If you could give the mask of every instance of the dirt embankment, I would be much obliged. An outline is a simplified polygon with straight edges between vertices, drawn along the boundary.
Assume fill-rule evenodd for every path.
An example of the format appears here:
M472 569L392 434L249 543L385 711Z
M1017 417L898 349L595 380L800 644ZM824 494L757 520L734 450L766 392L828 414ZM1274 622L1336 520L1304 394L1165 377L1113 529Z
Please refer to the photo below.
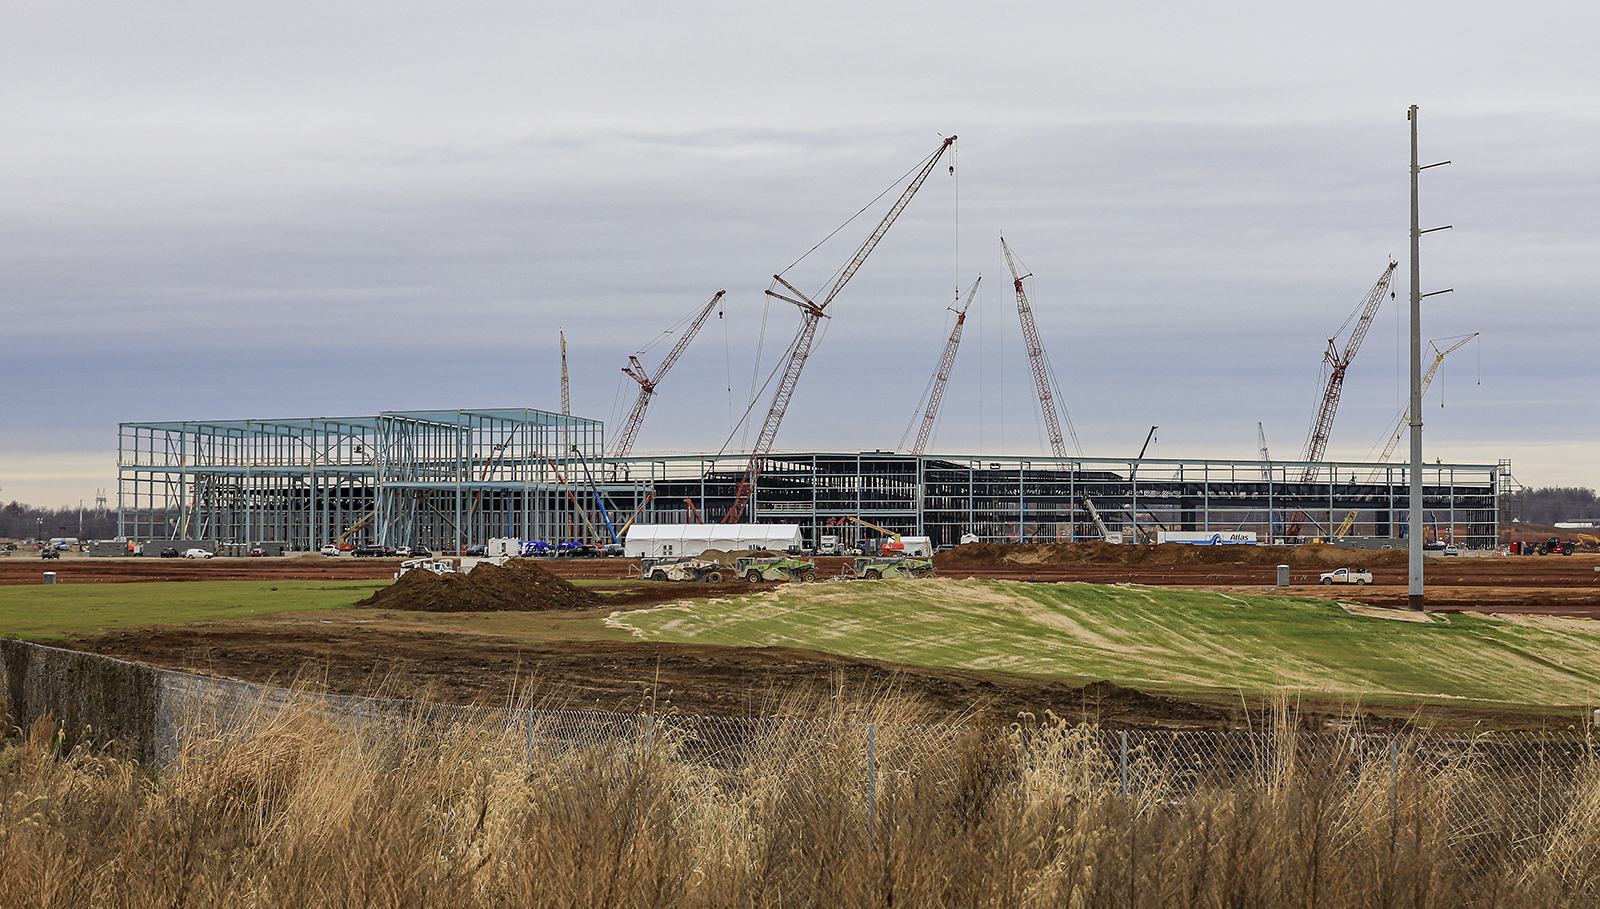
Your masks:
M1060 544L1035 543L1007 544L973 543L959 546L934 557L937 568L964 568L1057 565L1105 565L1180 566L1198 565L1269 566L1284 564L1294 567L1338 567L1356 563L1371 567L1405 567L1408 554L1402 550L1355 550L1324 544L1307 544L1296 546L1204 546L1175 543L1155 545L1119 545L1092 541Z
M424 570L408 571L395 583L358 602L359 607L409 611L453 612L576 610L600 608L605 604L599 596L547 572L535 562L527 560L511 560L502 567L487 562L479 563L471 572L438 574Z

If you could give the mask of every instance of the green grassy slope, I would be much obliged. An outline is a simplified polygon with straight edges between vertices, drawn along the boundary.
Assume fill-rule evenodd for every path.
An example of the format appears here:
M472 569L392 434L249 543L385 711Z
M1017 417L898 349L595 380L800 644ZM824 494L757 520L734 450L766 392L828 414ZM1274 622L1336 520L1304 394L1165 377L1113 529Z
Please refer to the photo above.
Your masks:
M1600 698L1600 623L1558 619L1509 620L1471 615L1432 615L1427 623L1352 614L1325 600L1100 585L938 580L799 585L738 599L672 605L619 613L607 621L644 639L754 646L793 646L921 665L1054 676L1077 683L1100 679L1145 688L1268 691L1300 688L1370 700L1444 698L1479 702L1560 705L1592 703Z
M0 634L36 641L76 635L91 635L112 629L203 621L346 607L392 582L386 580L337 582L309 580L305 581L205 581L168 583L0 586Z

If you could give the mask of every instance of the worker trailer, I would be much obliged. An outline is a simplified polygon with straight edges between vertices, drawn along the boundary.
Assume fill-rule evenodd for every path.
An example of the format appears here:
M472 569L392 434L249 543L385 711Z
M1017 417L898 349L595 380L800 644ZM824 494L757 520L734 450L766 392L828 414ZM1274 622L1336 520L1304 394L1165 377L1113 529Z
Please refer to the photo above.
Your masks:
M635 524L628 529L624 543L626 556L630 558L650 558L698 555L710 548L726 552L757 549L783 552L803 545L800 525L794 524L665 524L645 525Z

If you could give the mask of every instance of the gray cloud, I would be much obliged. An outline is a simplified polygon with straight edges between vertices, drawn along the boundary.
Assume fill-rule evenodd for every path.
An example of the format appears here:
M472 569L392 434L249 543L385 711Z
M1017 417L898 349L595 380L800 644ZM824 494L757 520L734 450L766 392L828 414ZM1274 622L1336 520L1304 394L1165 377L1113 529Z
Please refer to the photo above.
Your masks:
M1441 381L1449 406L1429 416L1429 441L1462 461L1514 457L1525 480L1593 484L1593 463L1567 454L1594 439L1584 397L1549 391L1593 383L1588 324L1596 258L1597 67L1585 45L1598 14L1574 3L1530 9L1359 4L1313 13L1272 6L822 5L795 11L712 4L686 8L293 4L258 10L90 3L25 5L0 45L0 111L14 127L0 151L10 215L0 229L0 331L9 347L4 377L66 390L64 397L15 399L7 408L4 452L106 449L118 420L350 413L413 406L556 405L555 328L568 331L578 410L604 418L632 394L617 372L628 354L722 287L727 318L709 326L662 389L639 445L674 450L717 448L749 398L752 361L766 312L767 365L796 325L793 309L763 301L767 281L935 148L938 132L958 132L959 183L937 172L844 294L778 441L786 447L893 447L939 355L954 293L983 271L984 301L970 326L937 440L947 448L1039 447L1014 311L996 239L1003 229L1031 271L1040 326L1088 454L1125 453L1157 422L1169 455L1252 456L1258 419L1280 458L1296 454L1312 409L1321 347L1392 256L1406 256L1406 104L1422 104L1424 162L1455 160L1424 178L1424 225L1456 225L1424 240L1423 289L1457 288L1428 302L1428 338L1485 330L1482 345L1454 354ZM1363 457L1395 415L1397 322L1386 309L1352 371L1330 453ZM876 219L876 208L788 273L803 289L820 289ZM863 399L894 419L843 420Z

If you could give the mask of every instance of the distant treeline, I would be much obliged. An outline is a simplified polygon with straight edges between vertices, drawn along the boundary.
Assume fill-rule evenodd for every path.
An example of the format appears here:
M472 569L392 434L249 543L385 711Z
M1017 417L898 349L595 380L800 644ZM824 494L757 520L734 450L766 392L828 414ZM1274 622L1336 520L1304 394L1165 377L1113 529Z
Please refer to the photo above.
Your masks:
M1583 487L1542 487L1527 489L1503 506L1508 516L1529 523L1549 526L1557 522L1589 518L1600 518L1600 506L1595 489Z
M91 508L66 507L54 509L36 507L13 501L0 507L0 538L17 539L76 537L86 540L115 538L117 531L117 513L113 510L98 510Z

